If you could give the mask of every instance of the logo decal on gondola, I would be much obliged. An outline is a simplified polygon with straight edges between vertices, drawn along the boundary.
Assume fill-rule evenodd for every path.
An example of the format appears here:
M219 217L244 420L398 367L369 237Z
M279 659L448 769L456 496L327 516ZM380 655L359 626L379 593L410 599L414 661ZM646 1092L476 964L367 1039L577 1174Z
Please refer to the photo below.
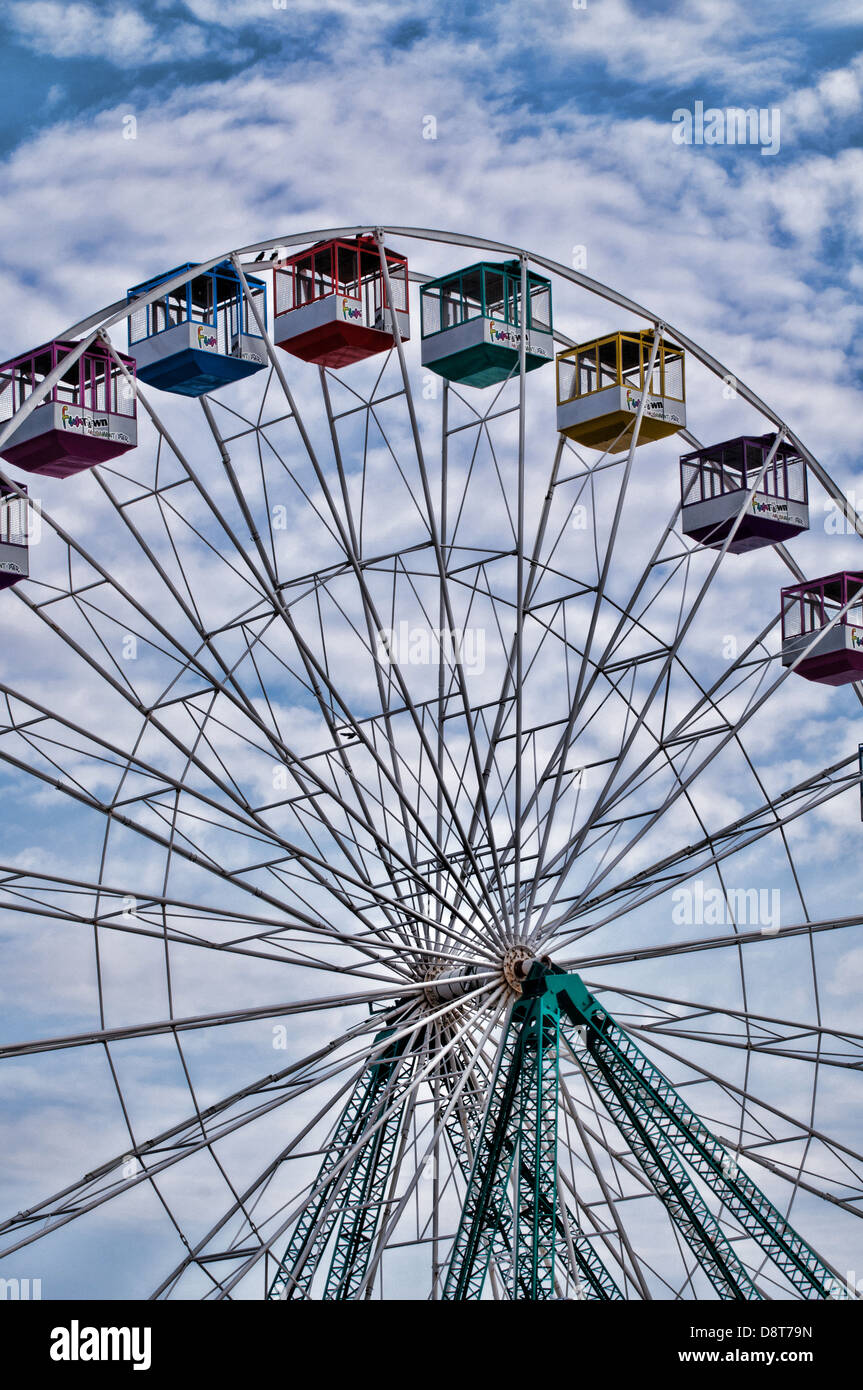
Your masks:
M852 627L851 630L851 644L852 648L857 649L863 648L863 629Z
M753 512L757 515L766 515L772 517L787 518L788 514L788 503L784 501L780 501L772 499L763 499L753 498L752 507Z
M80 429L90 434L102 437L109 437L110 433L108 417L101 417L82 415L73 415L68 405L63 405L61 412L61 422L64 428L73 429Z
M352 305L348 299L343 298L342 303L343 318L351 320L362 319L362 307L357 305Z
M215 349L218 345L218 341L216 335L209 333L203 326L198 326L198 342L199 348Z
M682 417L675 411L667 408L665 402L660 398L654 398L646 397L643 414L648 417L659 419L678 425L683 423ZM641 403L641 396L633 392L631 388L627 388L625 405L627 409L633 412L637 412Z
M489 338L492 343L498 343L510 346L514 348L518 347L520 340L520 333L510 328L501 326L493 322L489 322Z
M521 342L521 330L501 325L493 321L487 321L489 339L490 343L508 346L514 350L519 350ZM537 356L550 357L549 349L544 345L543 341L528 333L526 344L526 351L532 355Z
M652 399L648 397L645 401L644 414L666 419L663 399ZM637 411L641 403L641 397L636 395L628 387L626 402L627 408L632 411Z

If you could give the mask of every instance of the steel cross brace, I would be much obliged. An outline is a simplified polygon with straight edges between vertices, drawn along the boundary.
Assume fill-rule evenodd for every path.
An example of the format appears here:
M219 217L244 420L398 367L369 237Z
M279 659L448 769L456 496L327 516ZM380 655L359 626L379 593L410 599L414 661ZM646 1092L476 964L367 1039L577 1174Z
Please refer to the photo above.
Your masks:
M468 1178L467 1192L450 1260L443 1299L480 1298L491 1258L501 1271L511 1271L507 1281L512 1297L530 1300L555 1298L555 1262L570 1270L580 1291L593 1299L622 1300L622 1295L588 1240L578 1228L569 1228L569 1214L558 1202L557 1163L557 1125L559 1074L559 1011L552 995L517 1002L511 1011L490 1090L490 1099L483 1115L483 1096L466 1092L461 1125L456 1120L449 1133L457 1157ZM514 1211L507 1190L512 1175Z

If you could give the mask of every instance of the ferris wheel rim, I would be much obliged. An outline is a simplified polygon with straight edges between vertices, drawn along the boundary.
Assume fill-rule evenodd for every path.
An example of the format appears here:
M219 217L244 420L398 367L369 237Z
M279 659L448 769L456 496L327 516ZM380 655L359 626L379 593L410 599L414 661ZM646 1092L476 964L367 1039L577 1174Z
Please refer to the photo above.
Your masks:
M597 293L653 322L657 328L666 331L718 375L726 375L721 365L694 345L688 346L688 341L668 324L655 318L642 308L610 291L603 293L606 288L567 268L502 243L487 242L481 239L464 237L457 234L424 232L420 229L392 228L356 228L297 234L288 239L281 239L277 242L258 243L229 254L237 257L277 246L299 245L331 235L358 234L369 229L385 235L415 236L419 239L444 241L448 244L469 245L506 254L524 254L533 262L560 275L592 293ZM745 389L739 393L779 427L784 428L778 416L771 413L753 394L747 395ZM181 278L180 283L203 268L218 264L225 257L217 257L211 262L203 262ZM115 314L106 327L128 316L128 306L125 312ZM93 319L84 321L69 333L85 330ZM798 445L809 461L809 455L788 430L787 436ZM819 1063L816 1059L814 1065L816 1082ZM112 827L110 819L106 827L106 837ZM102 312L110 314L110 309ZM863 524L859 527L863 534Z

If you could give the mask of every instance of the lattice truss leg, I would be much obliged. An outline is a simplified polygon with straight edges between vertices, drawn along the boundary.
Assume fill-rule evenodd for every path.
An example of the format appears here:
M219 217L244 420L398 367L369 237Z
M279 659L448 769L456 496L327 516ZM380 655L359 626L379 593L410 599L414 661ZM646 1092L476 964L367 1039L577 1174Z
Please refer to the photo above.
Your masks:
M458 1108L452 1107L446 1129L467 1186L443 1291L444 1300L480 1299L492 1265L504 1295L521 1301L557 1298L556 1265L568 1271L580 1299L620 1299L620 1291L559 1197L558 1162L559 1057L562 1043L568 1046L721 1300L759 1300L764 1296L735 1251L702 1193L705 1186L717 1197L744 1236L756 1242L798 1292L807 1299L851 1297L836 1276L794 1230L665 1079L575 975L534 964L522 999L511 1009L485 1104L479 1085L463 1089ZM319 1257L332 1239L332 1254L322 1296L326 1299L354 1298L361 1288L380 1225L387 1183L399 1136L405 1097L419 1052L409 1053L402 1037L365 1071L344 1109L315 1184L315 1198L298 1221L270 1291L270 1299L309 1296ZM453 1072L443 1088L452 1092Z

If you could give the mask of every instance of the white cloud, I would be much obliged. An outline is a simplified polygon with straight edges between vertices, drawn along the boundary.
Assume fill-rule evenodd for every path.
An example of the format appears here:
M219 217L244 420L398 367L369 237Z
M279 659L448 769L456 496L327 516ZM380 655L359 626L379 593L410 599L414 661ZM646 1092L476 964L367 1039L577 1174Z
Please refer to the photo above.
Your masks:
M663 87L684 88L697 81L708 83L713 94L719 84L726 84L727 104L739 104L739 93L761 83L766 92L774 91L793 70L799 55L799 43L790 33L773 31L769 47L758 42L766 18L738 0L719 5L712 0L699 0L658 11L645 12L635 0L602 0L601 4L589 3L583 8L542 7L532 12L530 30L526 34L523 17L517 6L502 6L499 16L501 31L514 49L532 41L567 52L576 64L586 59L602 64L615 77L636 85L661 83Z
M273 22L277 23L285 18L294 19L297 15L323 21L335 18L359 25L372 25L387 19L404 17L404 7L400 0L371 0L358 6L355 0L324 0L323 4L315 0L286 0L285 4L277 0L185 0L185 7L201 22L229 26Z
M782 103L783 118L788 117L785 128L793 137L796 132L821 134L830 129L841 128L842 123L857 117L863 103L863 56L858 56L845 67L830 70L821 75L814 85L792 89Z
M180 59L190 59L203 56L209 50L209 38L203 30L191 24L176 25L164 36L137 10L128 5L96 6L78 1L69 5L52 0L18 0L7 8L7 16L19 38L40 53L59 59L83 57L106 61L120 67L131 68Z

